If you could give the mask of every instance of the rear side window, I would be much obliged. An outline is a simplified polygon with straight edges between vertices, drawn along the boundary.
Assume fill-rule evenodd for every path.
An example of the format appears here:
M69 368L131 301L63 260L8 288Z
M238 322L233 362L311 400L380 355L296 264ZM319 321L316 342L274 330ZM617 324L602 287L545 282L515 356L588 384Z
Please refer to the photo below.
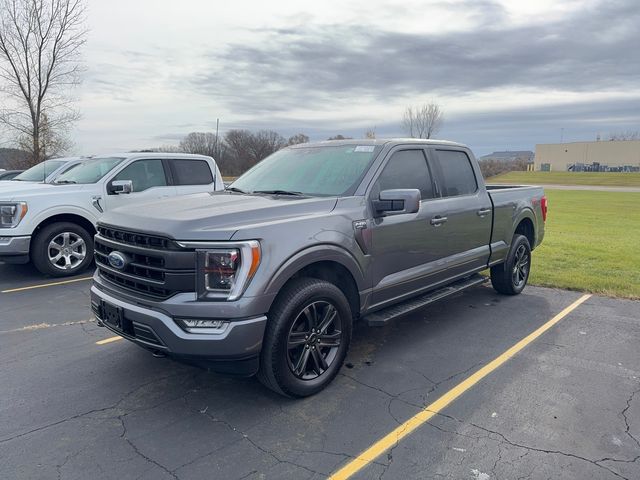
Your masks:
M471 194L475 192L478 188L477 183L471 162L467 155L463 151L443 150L438 150L434 163L435 168L441 179L441 192L443 197L447 197Z
M174 181L174 185L205 185L213 183L213 176L208 163L202 160L182 159L172 159L170 162L172 166Z
M434 198L431 177L427 164L426 158L422 150L405 150L394 153L385 167L378 179L376 187L378 191L393 189L416 189L420 190L422 199Z

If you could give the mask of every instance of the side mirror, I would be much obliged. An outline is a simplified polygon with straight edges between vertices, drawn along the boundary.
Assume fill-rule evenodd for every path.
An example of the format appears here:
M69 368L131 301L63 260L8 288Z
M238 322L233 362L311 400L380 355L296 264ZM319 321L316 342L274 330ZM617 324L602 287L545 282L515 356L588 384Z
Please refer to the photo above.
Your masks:
M377 214L404 214L415 213L419 211L421 198L421 192L417 189L393 189L380 192L379 199L373 201L373 206Z
M111 182L109 190L109 194L113 194L117 195L124 194L129 194L133 192L133 182L130 180L116 180Z

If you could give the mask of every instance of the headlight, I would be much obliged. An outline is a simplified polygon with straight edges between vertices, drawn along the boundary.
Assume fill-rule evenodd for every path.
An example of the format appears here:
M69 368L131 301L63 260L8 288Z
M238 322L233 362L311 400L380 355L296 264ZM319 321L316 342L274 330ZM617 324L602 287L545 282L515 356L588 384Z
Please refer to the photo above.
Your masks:
M27 213L28 209L27 204L24 202L4 203L0 202L0 228L13 228L17 226Z
M198 288L198 299L214 299L232 301L237 299L241 296L257 269L261 259L260 245L257 241L236 242L228 248L216 248L197 250Z

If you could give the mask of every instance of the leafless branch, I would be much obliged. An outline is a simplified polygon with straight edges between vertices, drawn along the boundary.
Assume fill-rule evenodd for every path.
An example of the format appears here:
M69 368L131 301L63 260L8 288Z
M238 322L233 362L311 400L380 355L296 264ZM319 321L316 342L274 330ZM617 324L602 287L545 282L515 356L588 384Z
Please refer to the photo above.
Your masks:
M34 164L50 156L62 153L71 144L65 137L69 128L79 117L78 112L73 109L69 89L80 82L81 65L79 59L80 50L86 40L84 0L0 0L0 89L6 100L6 104L0 111L0 123L17 134L18 145L30 153L30 163Z
M407 107L403 115L402 127L406 134L413 138L420 138L427 139L431 138L441 130L444 122L444 113L438 104L432 102L422 105L413 107L411 106Z

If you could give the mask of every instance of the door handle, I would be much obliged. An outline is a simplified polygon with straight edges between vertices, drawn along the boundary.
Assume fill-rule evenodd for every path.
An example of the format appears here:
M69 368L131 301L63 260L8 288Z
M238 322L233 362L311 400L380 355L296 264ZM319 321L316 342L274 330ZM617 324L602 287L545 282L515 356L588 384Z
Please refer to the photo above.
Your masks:
M477 214L478 216L483 217L492 212L490 208L484 208L479 210L478 209Z
M437 215L430 220L430 224L437 227L445 223L448 219L446 216L441 216Z

